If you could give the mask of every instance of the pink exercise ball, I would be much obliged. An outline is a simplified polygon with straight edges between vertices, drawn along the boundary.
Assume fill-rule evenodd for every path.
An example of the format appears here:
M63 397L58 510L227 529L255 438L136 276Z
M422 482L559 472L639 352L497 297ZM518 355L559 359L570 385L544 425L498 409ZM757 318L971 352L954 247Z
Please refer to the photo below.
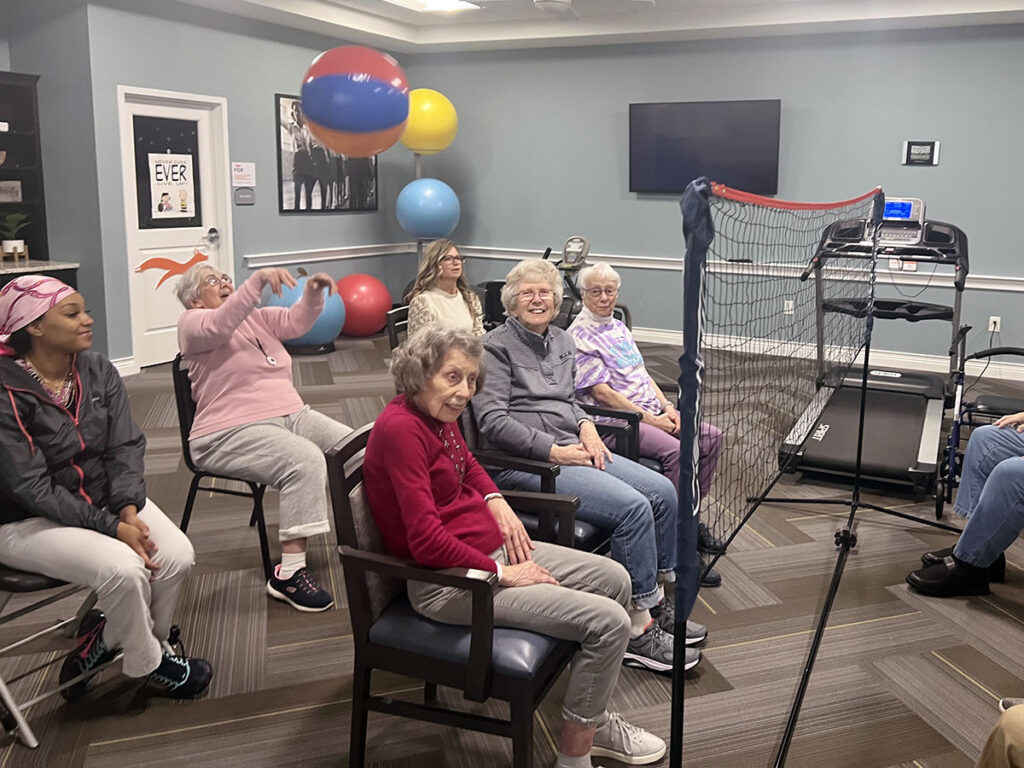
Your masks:
M392 299L389 291L385 284L375 277L365 274L353 274L337 280L338 291L345 307L345 320L342 330L343 335L357 337L369 336L378 332L386 325L386 314L392 307Z

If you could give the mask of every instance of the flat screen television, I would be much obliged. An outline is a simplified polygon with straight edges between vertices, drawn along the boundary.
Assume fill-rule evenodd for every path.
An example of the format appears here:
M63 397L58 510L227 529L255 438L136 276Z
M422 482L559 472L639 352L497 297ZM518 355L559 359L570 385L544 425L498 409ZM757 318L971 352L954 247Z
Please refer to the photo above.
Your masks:
M741 101L646 103L629 104L629 125L630 191L642 193L681 193L691 180L703 176L731 187L758 194L768 195L777 193L781 100L749 100Z

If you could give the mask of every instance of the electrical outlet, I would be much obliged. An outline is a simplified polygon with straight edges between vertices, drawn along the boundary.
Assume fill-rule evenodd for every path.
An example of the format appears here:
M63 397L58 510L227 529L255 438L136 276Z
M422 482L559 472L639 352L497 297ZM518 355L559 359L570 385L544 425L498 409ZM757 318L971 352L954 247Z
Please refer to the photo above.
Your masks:
M988 331L997 333L1001 331L1001 316L990 316L988 322Z
M792 300L784 300L784 307L783 311L784 315L793 315L795 311L795 302Z

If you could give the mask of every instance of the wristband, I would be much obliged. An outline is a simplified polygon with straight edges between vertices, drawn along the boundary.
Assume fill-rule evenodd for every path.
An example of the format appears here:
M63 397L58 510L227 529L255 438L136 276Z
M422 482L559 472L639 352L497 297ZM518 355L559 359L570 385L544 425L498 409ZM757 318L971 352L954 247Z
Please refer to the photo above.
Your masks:
M504 499L503 495L499 492L493 492L485 495L483 501L488 502L493 499Z

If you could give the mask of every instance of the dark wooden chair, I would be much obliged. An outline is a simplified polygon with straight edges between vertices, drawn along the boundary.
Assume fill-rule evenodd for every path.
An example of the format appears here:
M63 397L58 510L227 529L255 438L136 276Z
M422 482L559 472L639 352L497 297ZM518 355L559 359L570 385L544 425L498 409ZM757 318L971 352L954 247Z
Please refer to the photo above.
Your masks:
M577 644L526 631L493 627L492 591L496 575L463 569L430 570L390 555L383 543L365 497L362 473L363 454L373 424L360 428L327 454L333 512L349 605L355 650L349 766L364 767L368 713L373 711L512 738L514 768L530 768L533 764L533 713L578 648ZM406 597L406 582L412 580L466 589L472 604L472 625L468 627L436 623L415 613ZM505 496L512 508L558 517L561 531L571 531L576 497L511 492ZM461 690L467 700L479 702L494 698L509 702L510 720L496 719L439 705L436 693L439 685ZM372 671L386 671L424 681L423 703L370 694Z
M469 448L478 461L486 467L493 468L518 470L539 476L541 493L556 493L557 479L561 466L545 461L540 461L493 450L480 449L480 439L471 402L458 421ZM600 433L612 435L615 439L615 452L633 459L638 453L639 448L637 427L641 414L591 406L583 406L584 410L593 415L606 416L616 419L621 423L597 425ZM572 547L580 550L602 554L610 550L612 531L581 520L574 520ZM543 520L531 512L515 510L531 537L541 541L556 542L561 532L557 527L557 521Z
M249 525L257 527L260 543L262 560L265 577L269 580L273 573L264 516L263 501L267 485L205 471L196 467L190 453L189 436L196 411L196 404L192 397L191 386L187 371L182 365L182 357L178 353L172 364L172 374L183 455L186 465L193 475L180 525L181 531L186 533L198 490L250 498L254 501ZM249 492L210 485L203 488L200 484L204 478L225 480L243 483L249 487Z
M392 350L396 349L407 334L409 306L398 306L390 310L386 314L386 331L388 339L389 347Z

